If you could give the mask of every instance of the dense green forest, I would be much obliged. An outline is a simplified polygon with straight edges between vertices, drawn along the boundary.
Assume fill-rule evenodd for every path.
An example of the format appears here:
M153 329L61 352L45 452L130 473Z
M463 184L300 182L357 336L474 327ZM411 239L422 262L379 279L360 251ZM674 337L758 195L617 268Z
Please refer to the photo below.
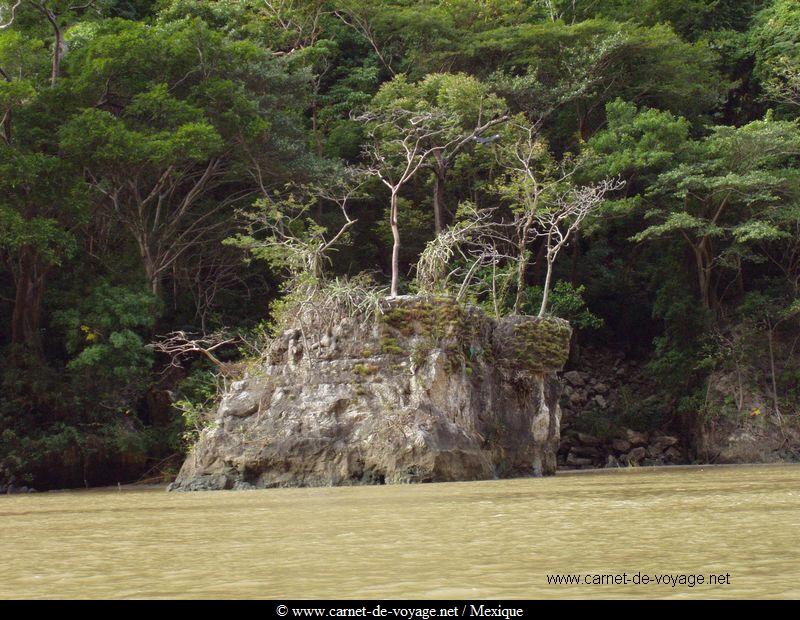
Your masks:
M1 0L0 10L0 480L14 478L42 487L127 482L174 469L202 422L202 411L215 397L220 371L252 355L312 285L342 295L428 292L456 294L496 313L554 313L576 326L572 363L579 368L582 349L609 348L646 363L657 407L636 413L639 423L688 434L717 416L761 417L764 424L796 424L800 399L800 365L795 345L800 333L800 2L782 0ZM708 382L722 373L733 378L728 400L711 406ZM746 391L766 394L766 412L744 408Z

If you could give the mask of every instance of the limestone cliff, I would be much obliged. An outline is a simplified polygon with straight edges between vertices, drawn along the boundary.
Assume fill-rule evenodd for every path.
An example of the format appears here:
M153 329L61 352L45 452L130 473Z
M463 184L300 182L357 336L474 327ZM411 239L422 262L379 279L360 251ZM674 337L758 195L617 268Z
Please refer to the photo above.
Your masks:
M447 298L402 297L384 302L377 318L363 324L349 317L318 333L294 328L276 339L263 361L230 387L217 410L215 422L203 432L170 489L189 490L473 480L554 473L559 440L560 386L555 374L566 360L571 329L564 320L514 316L496 322L477 308L462 306Z

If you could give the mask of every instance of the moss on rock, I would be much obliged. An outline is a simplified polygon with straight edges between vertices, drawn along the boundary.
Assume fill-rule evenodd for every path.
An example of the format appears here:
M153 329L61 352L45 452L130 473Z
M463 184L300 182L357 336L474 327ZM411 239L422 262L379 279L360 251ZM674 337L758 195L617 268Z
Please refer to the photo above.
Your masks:
M469 350L471 343L481 341L480 334L486 321L494 325L494 351L480 351L476 354L486 361L496 354L498 363L520 370L537 373L560 370L567 360L572 329L567 321L554 317L513 316L504 318L495 324L492 319L448 297L413 297L409 296L387 300L379 317L379 327L382 352L398 354L402 352L409 354L420 364L429 351L438 348L443 349L454 366L471 361L477 355Z
M553 372L561 369L567 360L572 329L567 321L554 317L537 317L515 316L502 320L494 332L495 347L502 362L517 369L533 372Z
M400 297L387 301L379 320L381 327L385 330L395 330L405 337L426 337L438 340L450 337L457 337L464 331L466 323L466 312L464 306L451 297Z

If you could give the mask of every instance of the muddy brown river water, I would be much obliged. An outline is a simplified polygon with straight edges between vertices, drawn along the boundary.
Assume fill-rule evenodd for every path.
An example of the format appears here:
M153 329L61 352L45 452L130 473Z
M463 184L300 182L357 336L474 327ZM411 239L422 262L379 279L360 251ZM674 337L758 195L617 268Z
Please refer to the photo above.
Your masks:
M433 598L738 597L800 598L800 465L632 469L563 475L550 478L444 484L167 494L162 488L76 491L0 497L0 598L151 598L155 597L264 598ZM577 575L580 585L556 585L547 581L562 573ZM597 574L607 581L626 574L628 583L591 584ZM645 574L650 580L666 575L671 581L643 583ZM711 575L722 576L716 586L708 583Z

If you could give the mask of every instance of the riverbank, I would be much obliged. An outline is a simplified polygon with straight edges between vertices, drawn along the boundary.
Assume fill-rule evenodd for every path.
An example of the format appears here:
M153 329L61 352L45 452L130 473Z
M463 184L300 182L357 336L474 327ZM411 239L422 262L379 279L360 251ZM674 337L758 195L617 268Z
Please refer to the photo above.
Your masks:
M556 475L560 477L583 476L614 474L625 475L657 471L709 471L727 469L765 468L795 467L800 468L800 463L794 462L774 463L706 464L701 463L668 465L606 467L592 468L576 468L566 467L557 469ZM171 483L137 483L68 489L55 489L32 492L42 495L77 493L131 493L147 491L166 491ZM536 479L536 476L521 476L512 480ZM425 485L450 484L441 482L432 482ZM500 482L500 479L484 481L487 483ZM0 498L10 495L16 495L16 493L9 494L3 493ZM388 485L392 487L409 485ZM273 492L275 489L261 489ZM243 491L256 489L238 489Z
M627 467L610 467L578 469L566 468L556 470L559 477L604 474L628 474L636 472L659 471L709 471L730 469L765 468L779 468L783 467L794 468L800 468L800 463L794 462L785 462L781 463L751 463L729 464L683 464Z

